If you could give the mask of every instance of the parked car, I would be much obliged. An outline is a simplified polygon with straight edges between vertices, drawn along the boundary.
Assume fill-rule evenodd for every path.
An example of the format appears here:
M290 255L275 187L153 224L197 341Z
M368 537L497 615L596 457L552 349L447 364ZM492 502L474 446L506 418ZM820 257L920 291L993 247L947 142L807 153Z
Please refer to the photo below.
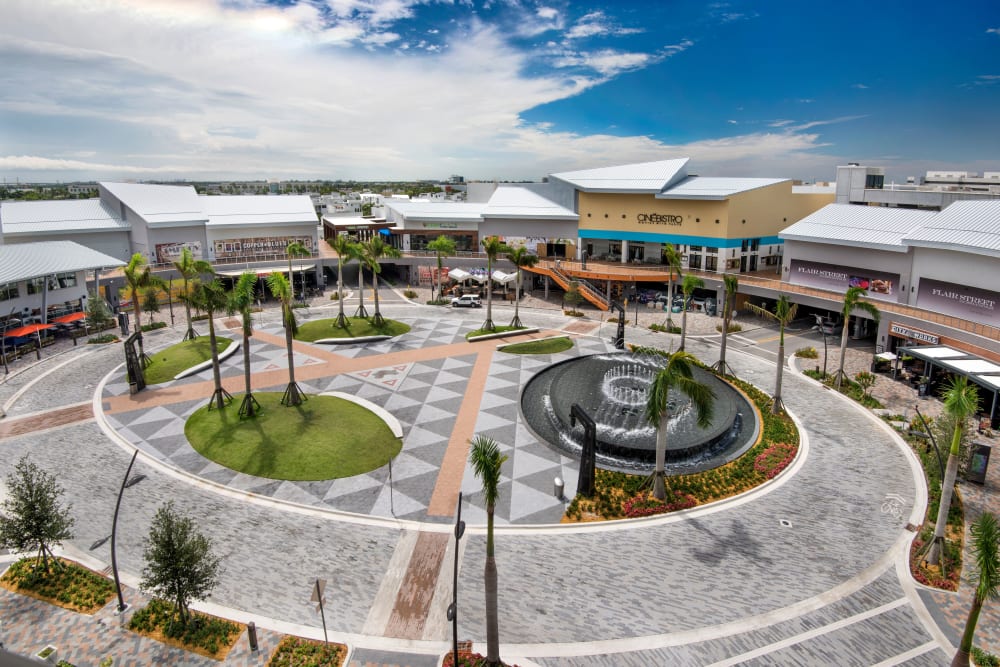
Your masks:
M471 294L468 294L457 297L453 297L451 300L451 307L473 307L478 308L482 306L482 304L480 296Z
M709 297L705 299L704 308L705 312L710 316L716 316L718 313L718 304L717 299Z
M835 319L816 315L816 324L814 329L825 335L838 335L841 331L842 324L839 318Z

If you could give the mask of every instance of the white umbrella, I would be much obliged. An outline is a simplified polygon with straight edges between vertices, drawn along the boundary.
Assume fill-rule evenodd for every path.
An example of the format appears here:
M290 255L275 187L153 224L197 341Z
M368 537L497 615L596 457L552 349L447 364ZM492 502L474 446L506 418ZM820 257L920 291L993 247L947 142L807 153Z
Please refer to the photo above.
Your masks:
M467 280L471 277L471 274L464 270L460 268L456 268L449 271L448 276L453 279L459 282L463 282Z

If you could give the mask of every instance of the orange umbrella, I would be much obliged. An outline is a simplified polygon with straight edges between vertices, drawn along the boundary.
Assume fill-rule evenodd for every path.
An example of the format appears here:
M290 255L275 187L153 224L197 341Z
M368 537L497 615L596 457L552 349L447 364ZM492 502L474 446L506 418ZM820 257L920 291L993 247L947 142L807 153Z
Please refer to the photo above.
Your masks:
M82 312L74 312L54 318L50 322L57 323L69 323L73 322L78 321L86 317L86 313Z
M7 337L21 337L36 333L43 330L52 328L52 325L44 324L31 324L13 329L7 330L4 335Z

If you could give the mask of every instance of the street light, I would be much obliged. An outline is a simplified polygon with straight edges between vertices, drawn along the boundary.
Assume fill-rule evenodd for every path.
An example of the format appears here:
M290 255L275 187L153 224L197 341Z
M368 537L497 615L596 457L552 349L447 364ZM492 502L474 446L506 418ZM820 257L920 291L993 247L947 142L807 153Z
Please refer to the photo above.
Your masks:
M453 626L453 666L458 667L457 610L457 585L459 550L459 543L465 531L465 524L461 519L462 492L459 492L458 505L456 520L456 524L454 529L455 541L455 548L453 578L453 599L447 610L447 620L451 621Z
M145 479L145 475L139 474L130 478L130 474L138 454L140 450L136 449L134 452L127 469L118 495L113 520L111 536L111 559L112 569L118 600L117 613L120 614L127 610L128 605L124 602L120 580L117 567L116 550L116 535L117 521L123 494L126 488L130 487Z

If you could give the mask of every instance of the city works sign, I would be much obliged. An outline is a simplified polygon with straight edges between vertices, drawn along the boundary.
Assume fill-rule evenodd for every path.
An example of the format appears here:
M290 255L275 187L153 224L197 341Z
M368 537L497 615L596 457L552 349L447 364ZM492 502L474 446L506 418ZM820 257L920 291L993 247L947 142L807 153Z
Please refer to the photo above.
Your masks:
M935 345L939 344L939 337L933 334L916 329L914 329L895 323L891 323L890 328L890 333L897 336L913 340Z
M679 215L668 215L653 213L649 214L637 214L637 220L638 224L652 224L678 226L682 225L683 221L683 217Z

